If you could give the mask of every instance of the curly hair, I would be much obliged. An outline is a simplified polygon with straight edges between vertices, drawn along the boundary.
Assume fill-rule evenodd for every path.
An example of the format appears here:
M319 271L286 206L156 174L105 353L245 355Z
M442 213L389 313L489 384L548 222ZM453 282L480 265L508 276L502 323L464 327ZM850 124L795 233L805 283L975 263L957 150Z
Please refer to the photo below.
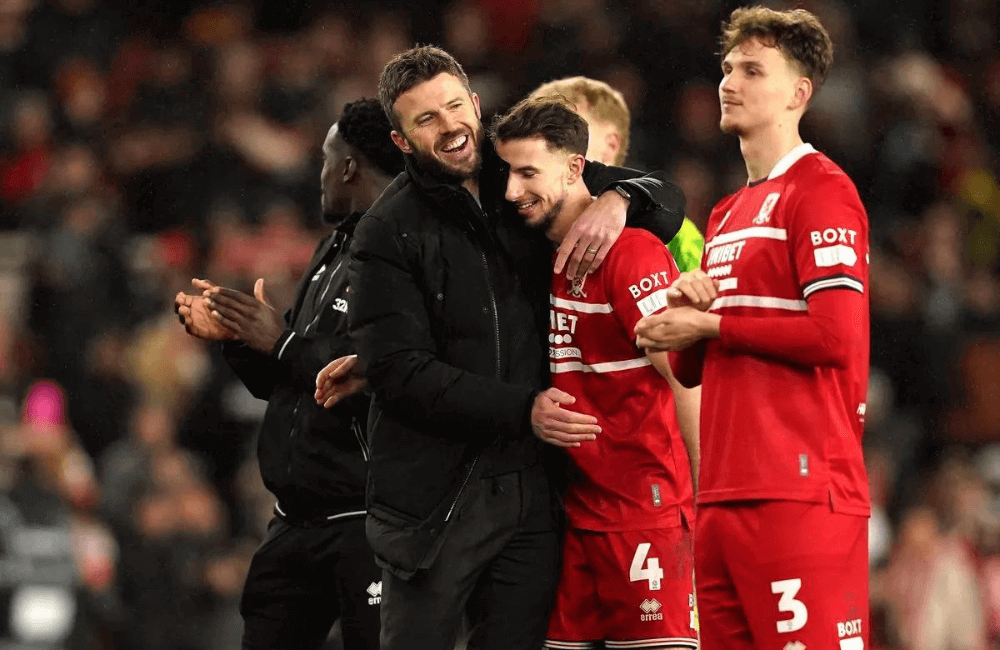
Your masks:
M403 155L393 142L390 135L392 128L378 100L365 98L353 102L347 103L337 124L340 137L347 143L362 153L366 159L382 172L390 177L394 177L404 169Z
M575 111L572 103L561 97L544 97L536 98L528 97L517 104L507 113L494 119L491 132L494 141L502 141L535 137L540 137L545 140L549 149L560 149L585 156L588 145L589 132L587 122Z
M762 44L776 48L798 65L802 73L810 79L818 91L833 64L833 45L829 35L816 16L803 9L777 11L761 6L737 8L732 13L729 20L723 27L721 42L723 59L732 50L748 39L758 39Z

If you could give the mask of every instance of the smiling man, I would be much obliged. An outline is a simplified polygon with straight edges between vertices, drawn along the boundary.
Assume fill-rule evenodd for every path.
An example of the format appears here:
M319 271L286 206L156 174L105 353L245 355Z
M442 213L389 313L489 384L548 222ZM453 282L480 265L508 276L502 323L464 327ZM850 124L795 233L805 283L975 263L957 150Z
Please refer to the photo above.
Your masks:
M381 73L378 96L394 128L392 139L407 157L407 172L394 181L358 225L348 272L354 297L349 314L352 337L373 395L369 425L368 538L383 569L381 648L452 649L464 613L473 621L469 648L536 649L541 645L558 575L560 539L558 498L549 480L559 478L546 470L544 436L569 444L590 441L601 432L593 416L571 410L574 399L547 387L548 369L543 341L548 333L548 290L553 271L550 245L542 233L528 228L504 198L507 169L486 139L478 102L458 61L436 47L418 47L397 55ZM583 178L600 195L567 238L572 241L562 252L596 269L623 228L626 202L630 213L644 211L668 222L657 236L669 241L681 223L684 202L678 189L652 176L623 181L637 173L588 163Z
M545 647L553 649L609 647L652 648L698 648L698 636L693 624L692 475L697 463L697 430L681 430L674 412L673 380L666 353L637 349L632 331L639 318L665 308L666 287L679 275L672 256L659 240L642 230L626 228L599 270L578 282L554 275L550 292L549 363L553 386L578 398L573 408L594 416L602 430L596 440L567 445L556 439L549 441L565 448L576 471L563 499L569 523L563 548L562 571ZM593 199L581 180L588 140L588 124L565 102L543 98L521 102L494 124L497 154L510 165L506 196L529 226L543 232L557 246Z
M832 63L832 43L816 17L803 10L782 12L758 7L735 10L724 30L721 93L721 129L738 137L750 180L746 187L719 202L710 216L701 270L682 275L669 293L671 308L636 325L640 346L679 351L670 359L678 379L687 386L702 382L701 459L695 558L702 641L704 649L796 648L849 650L866 648L869 634L867 528L869 492L862 450L869 353L867 215L852 181L838 166L800 139L799 122Z

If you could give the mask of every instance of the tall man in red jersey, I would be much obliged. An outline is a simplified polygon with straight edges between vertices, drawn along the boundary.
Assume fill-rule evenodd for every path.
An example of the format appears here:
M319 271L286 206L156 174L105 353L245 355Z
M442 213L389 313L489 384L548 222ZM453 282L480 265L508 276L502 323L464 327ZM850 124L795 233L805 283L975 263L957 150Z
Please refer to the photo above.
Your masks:
M595 439L567 444L541 430L536 433L546 441L567 448L576 473L563 499L570 525L564 544L562 573L544 647L582 649L604 642L606 648L696 648L698 643L693 614L691 529L692 479L689 457L696 457L697 431L683 439L676 419L673 394L664 376L673 381L666 352L644 352L635 346L633 329L640 318L666 307L666 290L679 274L670 253L657 238L639 229L626 228L597 271L571 283L564 275L553 275L550 302L550 368L553 387L577 397L573 409L596 417L602 432ZM594 200L581 180L588 140L588 124L563 101L543 98L524 100L495 123L496 152L510 165L506 195L529 224L543 230L557 246L583 211Z
M723 31L722 130L738 136L751 182L716 206L708 222L701 270L682 275L669 292L671 309L640 321L636 328L638 346L674 351L670 360L677 378L686 385L702 384L701 458L695 557L701 636L704 649L862 650L868 638L867 526L869 495L861 445L869 362L868 269L868 222L855 186L839 167L800 139L798 123L832 63L832 43L816 17L803 10L782 12L757 7L735 10Z

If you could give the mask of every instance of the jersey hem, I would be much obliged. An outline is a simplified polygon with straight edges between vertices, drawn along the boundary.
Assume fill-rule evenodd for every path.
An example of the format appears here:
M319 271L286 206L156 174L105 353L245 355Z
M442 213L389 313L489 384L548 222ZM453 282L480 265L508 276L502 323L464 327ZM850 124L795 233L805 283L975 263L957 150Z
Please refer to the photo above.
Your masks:
M871 510L870 504L861 505L839 502L833 498L829 491L819 494L810 493L792 494L785 492L777 492L770 490L755 490L733 489L731 490L717 490L706 493L699 493L697 501L699 506L707 506L732 502L747 501L794 501L829 505L832 512L851 515L870 516Z
M572 517L568 517L567 526L575 530L604 533L629 532L648 530L682 528L686 527L686 523L692 520L690 512L685 512L685 506L676 505L655 519L637 519L631 520L627 523L612 523L604 524L591 521L575 522Z

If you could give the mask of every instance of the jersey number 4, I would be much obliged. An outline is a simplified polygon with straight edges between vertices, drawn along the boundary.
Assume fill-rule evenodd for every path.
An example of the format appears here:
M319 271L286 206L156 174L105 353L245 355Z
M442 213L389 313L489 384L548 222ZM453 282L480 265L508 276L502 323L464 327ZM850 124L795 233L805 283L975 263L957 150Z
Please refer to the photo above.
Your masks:
M659 590L661 586L661 580L664 574L660 566L658 558L652 557L647 557L651 547L651 543L640 543L637 547L631 563L629 577L631 582L647 580L648 584L650 590Z

